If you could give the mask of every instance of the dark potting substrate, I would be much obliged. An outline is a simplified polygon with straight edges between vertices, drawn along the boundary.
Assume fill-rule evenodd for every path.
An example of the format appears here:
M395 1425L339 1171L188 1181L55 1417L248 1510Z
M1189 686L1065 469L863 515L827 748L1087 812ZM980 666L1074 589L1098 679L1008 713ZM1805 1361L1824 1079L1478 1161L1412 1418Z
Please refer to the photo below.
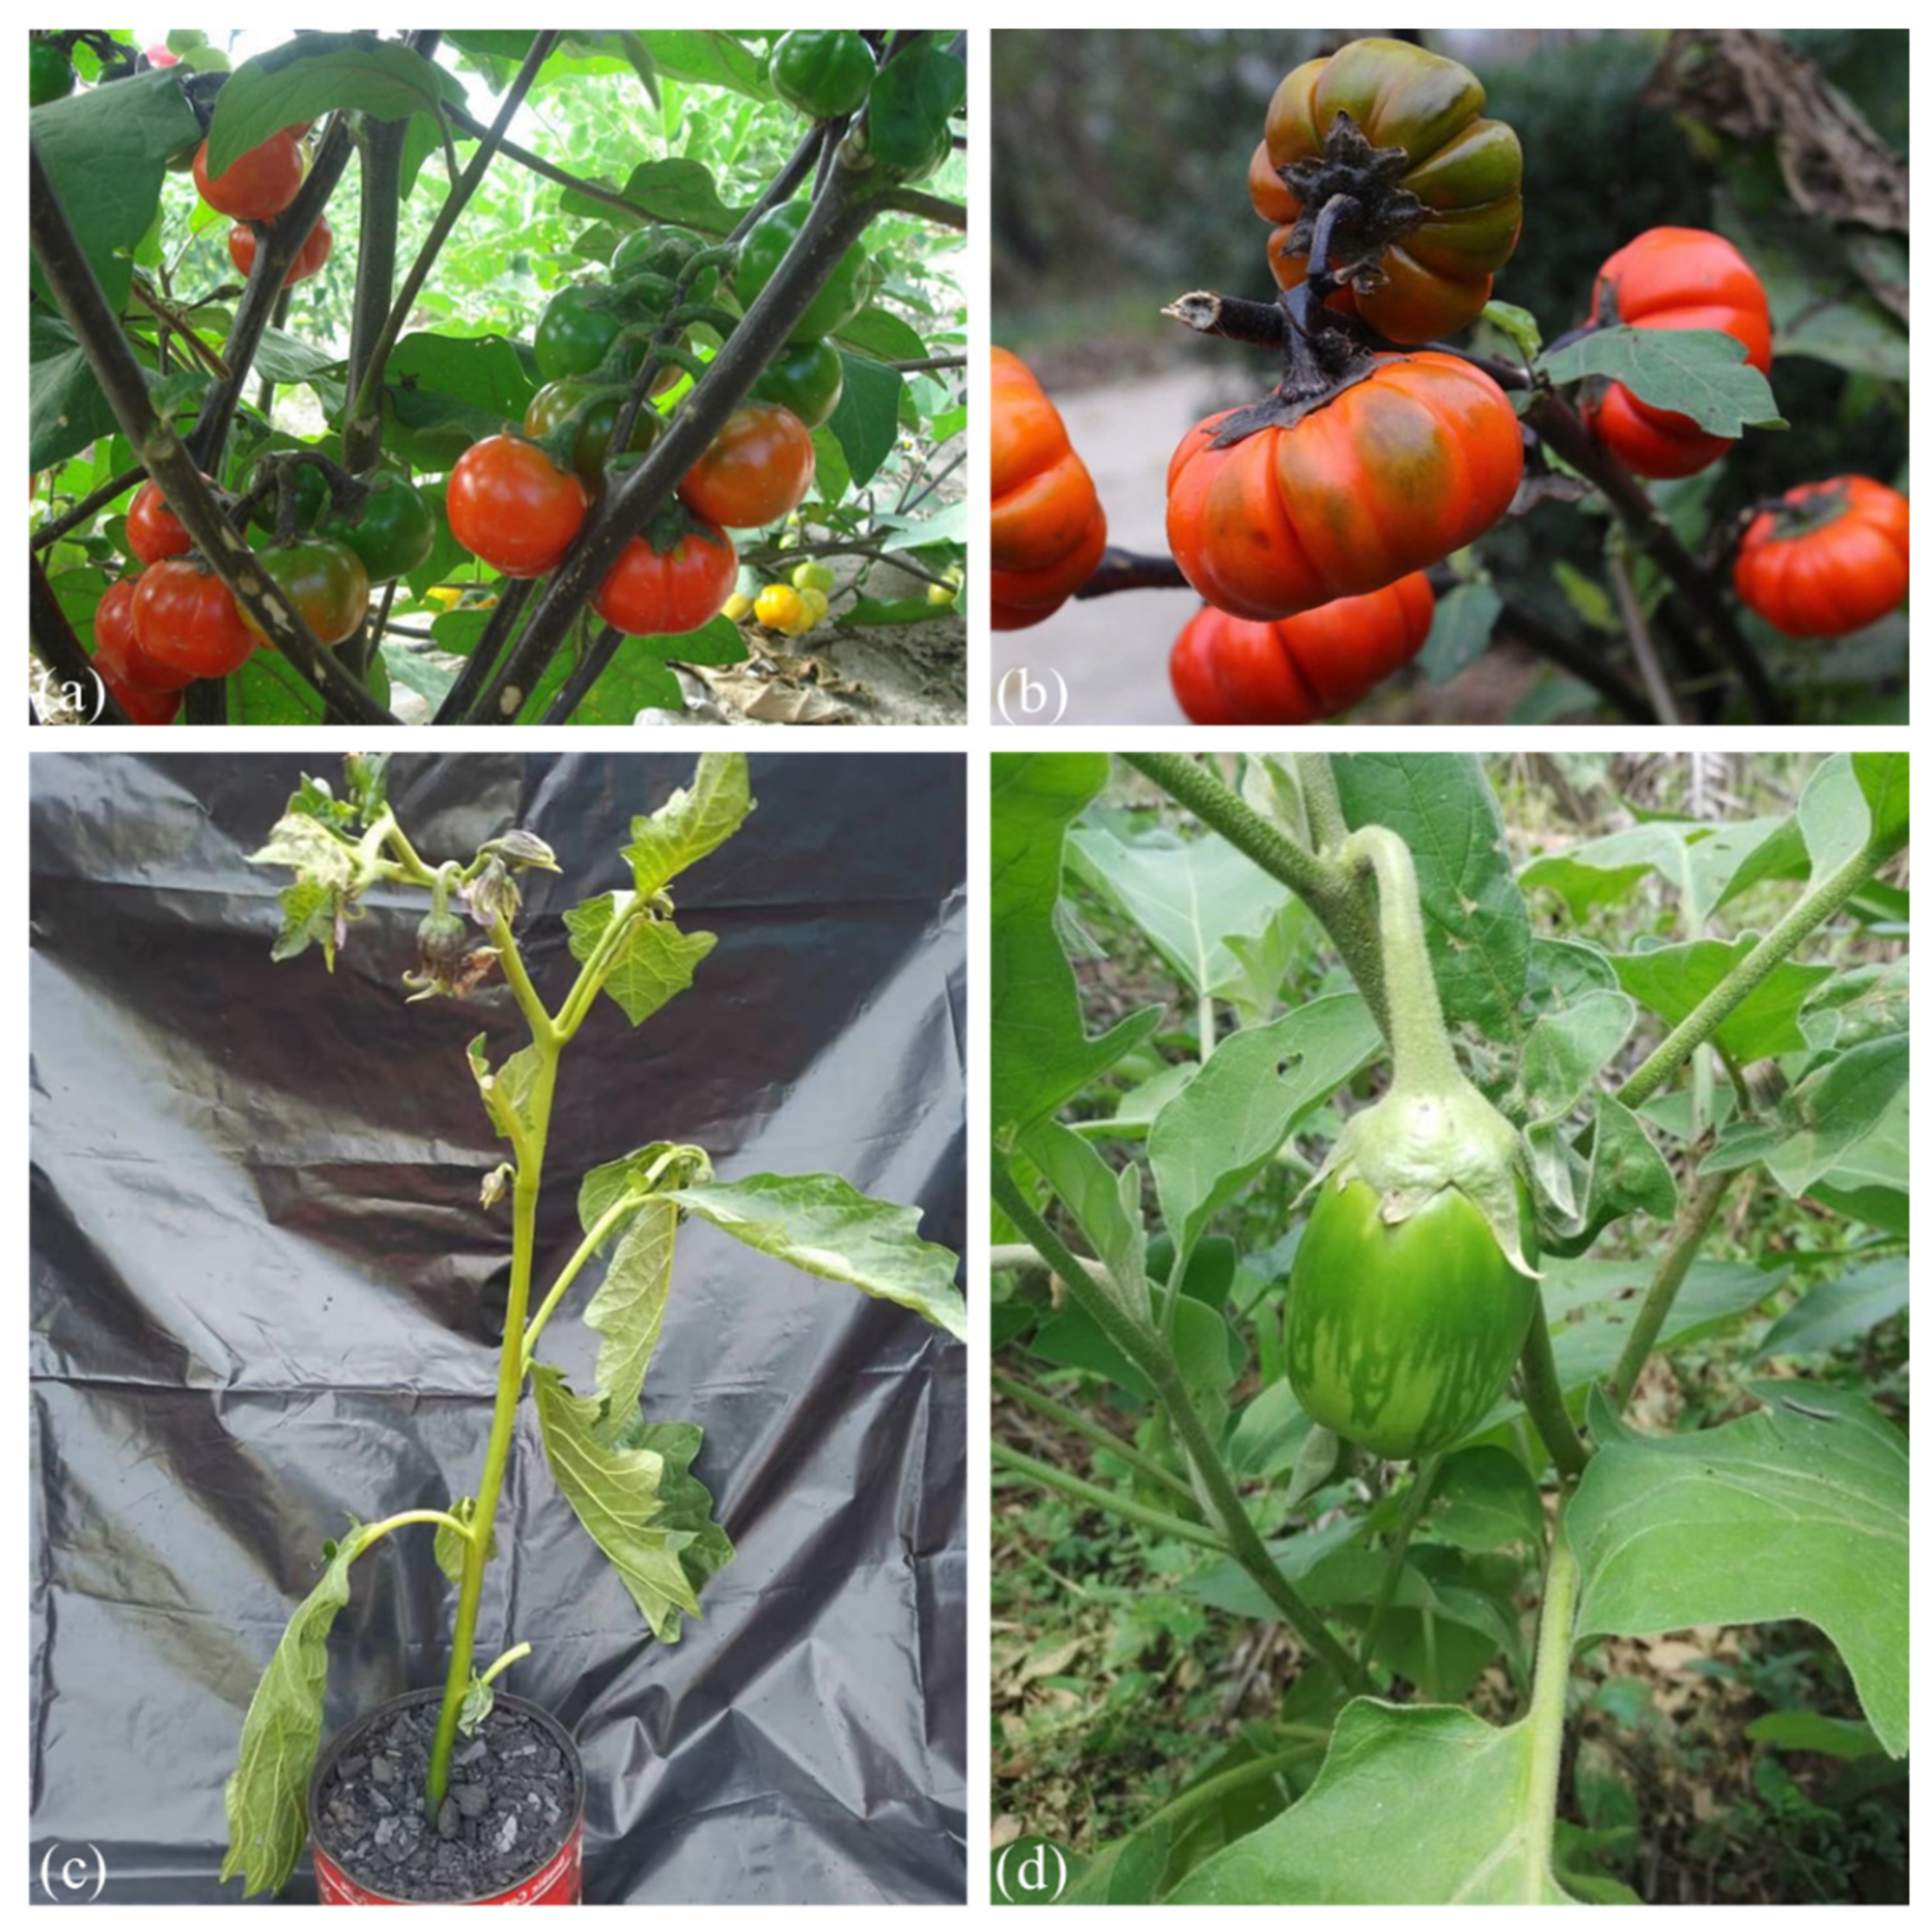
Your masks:
M322 1848L352 1877L371 1889L424 1903L488 1897L514 1887L556 1852L572 1828L580 1799L574 1769L539 1725L514 1709L497 1705L472 1738L458 1739L446 1798L436 1817L424 1816L424 1786L439 1708L435 1700L398 1709L356 1737L355 1750L326 1769L315 1810Z

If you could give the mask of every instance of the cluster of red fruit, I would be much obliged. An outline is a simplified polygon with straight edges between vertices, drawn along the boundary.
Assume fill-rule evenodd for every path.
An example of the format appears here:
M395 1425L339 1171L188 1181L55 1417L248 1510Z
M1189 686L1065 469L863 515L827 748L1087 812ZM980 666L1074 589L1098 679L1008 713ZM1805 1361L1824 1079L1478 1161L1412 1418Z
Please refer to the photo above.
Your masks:
M94 619L95 667L131 722L166 724L176 717L182 689L197 679L223 677L238 669L268 640L242 612L225 581L190 556L194 541L154 482L148 481L136 493L127 518L126 547L145 568L111 586L98 607ZM341 543L314 538L271 549L260 558L262 568L321 643L333 646L354 634L367 614L368 577L359 559Z
M247 277L253 271L259 244L253 223L270 228L294 200L304 179L308 163L302 139L313 124L302 122L282 130L237 158L218 176L208 172L208 142L203 140L194 159L193 173L198 191L209 206L236 219L227 241L230 256L238 271ZM286 287L315 274L326 263L332 249L332 234L326 218L319 216L284 280Z
M701 627L722 610L736 587L739 563L728 529L759 529L790 513L806 496L816 470L809 431L782 405L751 400L733 412L707 450L677 485L678 508L628 544L593 599L597 615L626 635L677 635ZM451 529L460 543L506 577L539 577L556 568L574 542L592 505L592 488L575 470L560 469L536 443L502 433L473 444L458 460L448 479L448 505Z

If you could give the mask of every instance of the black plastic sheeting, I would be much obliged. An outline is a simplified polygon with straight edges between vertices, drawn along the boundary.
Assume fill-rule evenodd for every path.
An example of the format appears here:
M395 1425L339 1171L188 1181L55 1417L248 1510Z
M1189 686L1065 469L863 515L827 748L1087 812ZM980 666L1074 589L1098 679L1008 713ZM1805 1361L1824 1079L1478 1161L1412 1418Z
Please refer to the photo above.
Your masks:
M340 775L329 754L35 756L32 769L32 1897L47 1853L106 1860L106 1903L240 1901L216 1879L226 1838L221 1797L247 1702L327 1538L344 1524L474 1492L488 1431L508 1262L508 1207L479 1208L478 1180L502 1158L464 1059L480 1030L496 1063L524 1037L500 983L466 1000L403 1003L422 895L377 898L329 976L318 952L271 964L280 871L248 867L302 772ZM949 1903L964 1898L964 1351L911 1313L782 1267L695 1221L686 1226L646 1408L706 1430L697 1467L737 1549L678 1645L660 1647L551 1483L525 1400L478 1630L479 1660L522 1639L536 1645L503 1686L551 1710L580 1739L590 1782L586 1902ZM634 1032L606 998L563 1059L538 1230L538 1290L575 1245L577 1184L586 1169L658 1138L704 1145L724 1179L759 1171L836 1171L866 1192L922 1209L922 1234L958 1251L964 1236L964 766L957 757L792 754L752 758L756 811L736 837L675 882L680 925L719 935L692 988ZM628 824L691 778L692 756L399 756L390 795L418 850L433 863L521 823L556 849L564 877L530 874L520 931L536 984L554 1004L571 976L562 909L626 882ZM454 1595L413 1528L360 1561L332 1644L325 1738L383 1699L442 1681ZM541 1352L588 1387L596 1338L583 1328L584 1282L545 1331ZM286 1897L314 1897L307 1857Z

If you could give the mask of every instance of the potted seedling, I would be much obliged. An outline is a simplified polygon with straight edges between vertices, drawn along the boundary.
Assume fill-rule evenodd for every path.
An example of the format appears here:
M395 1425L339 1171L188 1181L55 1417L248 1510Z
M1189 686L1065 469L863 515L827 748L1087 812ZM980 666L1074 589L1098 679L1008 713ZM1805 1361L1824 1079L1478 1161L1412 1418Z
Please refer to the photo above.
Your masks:
M670 881L736 833L753 806L742 755L706 754L690 787L632 826L629 887L590 898L563 915L578 974L554 1006L532 980L515 937L522 874L558 868L544 842L518 829L489 840L465 863L421 858L386 802L384 760L350 757L343 795L307 779L253 862L290 868L277 960L319 946L330 967L371 890L410 887L427 892L412 997L464 997L500 973L529 1032L528 1044L493 1066L480 1037L469 1048L470 1072L509 1156L483 1180L484 1207L509 1202L512 1254L492 1428L473 1495L350 1526L324 1549L322 1576L295 1612L250 1703L225 1798L231 1838L221 1876L242 1876L247 1894L280 1889L313 1834L320 1892L326 1902L570 1903L580 1895L584 1775L570 1738L547 1713L499 1692L500 1677L530 1646L521 1642L478 1664L478 1606L519 1405L530 1387L552 1478L582 1525L610 1560L658 1641L676 1642L704 1585L734 1553L692 1468L701 1431L640 1411L644 1377L664 1317L679 1225L694 1213L761 1252L901 1305L964 1338L953 1255L916 1237L916 1212L871 1200L830 1174L718 1180L702 1148L654 1141L590 1171L578 1194L583 1240L544 1291L532 1280L536 1207L561 1057L602 994L637 1026L686 989L716 940L676 924ZM358 1561L406 1527L433 1531L434 1558L458 1592L446 1681L372 1711L334 1741L318 1768L328 1636ZM580 1390L539 1355L541 1339L581 1276L604 1261L582 1317L599 1337L594 1387Z

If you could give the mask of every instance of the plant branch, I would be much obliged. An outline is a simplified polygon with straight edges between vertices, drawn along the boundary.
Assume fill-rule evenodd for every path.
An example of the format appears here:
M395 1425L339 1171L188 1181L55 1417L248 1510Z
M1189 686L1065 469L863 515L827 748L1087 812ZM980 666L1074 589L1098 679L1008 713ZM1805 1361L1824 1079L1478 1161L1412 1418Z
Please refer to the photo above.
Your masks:
M1096 1485L997 1441L990 1444L990 1459L995 1466L1009 1468L1076 1501L1101 1509L1160 1535L1226 1555L1230 1552L1223 1536L1209 1527L1154 1508L1130 1495Z
M1358 989L1386 1036L1389 1017L1378 923L1372 899L1359 881L1287 839L1212 774L1184 754L1172 753L1122 753L1123 759L1305 901L1323 925L1355 979Z
M452 686L438 708L432 722L439 726L460 721L488 683L506 642L516 627L538 586L534 579L504 580L496 604Z
M499 963L535 1042L541 1045L554 1045L560 1039L556 1022L543 1004L528 976L509 921L500 913L493 923L492 938L498 949Z
M1612 588L1638 671L1660 723L1678 726L1684 721L1655 649L1649 628L1634 588L1627 559L1620 550L1609 559L1608 568Z
M1592 1453L1578 1432L1570 1416L1554 1354L1552 1339L1540 1287L1534 1298L1531 1319L1519 1360L1522 1394L1526 1412L1562 1475L1572 1480L1580 1476Z
M963 205L908 187L889 190L877 196L874 204L877 208L913 215L934 224L963 232L968 227L968 211Z
M356 1552L357 1559L380 1540L400 1528L412 1525L433 1525L448 1531L469 1542L472 1534L470 1527L452 1514L443 1510L425 1508L402 1512L387 1518L380 1522L362 1528Z
M495 125L487 125L460 107L446 104L445 110L452 127L476 139L492 142L496 151L538 176L570 191L572 194L648 223L651 217L650 211L628 199L622 193L597 181L578 175L496 133Z
M1616 1097L1634 1110L1643 1104L1801 943L1844 906L1890 855L1869 841L1792 907L1752 949L1670 1033L1619 1087Z
M1198 1513L1199 1504L1192 1489L1178 1475L1145 1456L1110 1429L1078 1411L1060 1403L1017 1379L994 1372L992 1378L993 1390L1030 1408L1063 1429L1079 1435L1128 1465L1144 1480L1170 1492L1193 1516Z
M496 119L439 209L424 244L407 275L378 337L370 347L358 388L345 416L353 421L374 412L380 415L381 391L389 358L442 246L461 214L480 186L507 129L560 36L554 30L538 31L503 100Z
M71 529L92 519L98 512L144 478L145 470L136 466L112 478L78 502L70 511L43 523L32 535L31 546L35 551L50 547Z
M1092 574L1072 594L1076 599L1084 600L1126 591L1148 589L1188 589L1191 587L1179 566L1171 557L1141 554L1109 544Z
M1627 1408L1642 1369L1736 1174L1726 1171L1701 1176L1682 1206L1678 1218L1606 1387L1607 1397L1621 1409Z
M631 904L616 913L608 922L590 957L584 961L577 979L560 1008L554 1023L558 1042L567 1043L574 1035L601 989L613 958L634 921L643 914L644 908L633 896Z

